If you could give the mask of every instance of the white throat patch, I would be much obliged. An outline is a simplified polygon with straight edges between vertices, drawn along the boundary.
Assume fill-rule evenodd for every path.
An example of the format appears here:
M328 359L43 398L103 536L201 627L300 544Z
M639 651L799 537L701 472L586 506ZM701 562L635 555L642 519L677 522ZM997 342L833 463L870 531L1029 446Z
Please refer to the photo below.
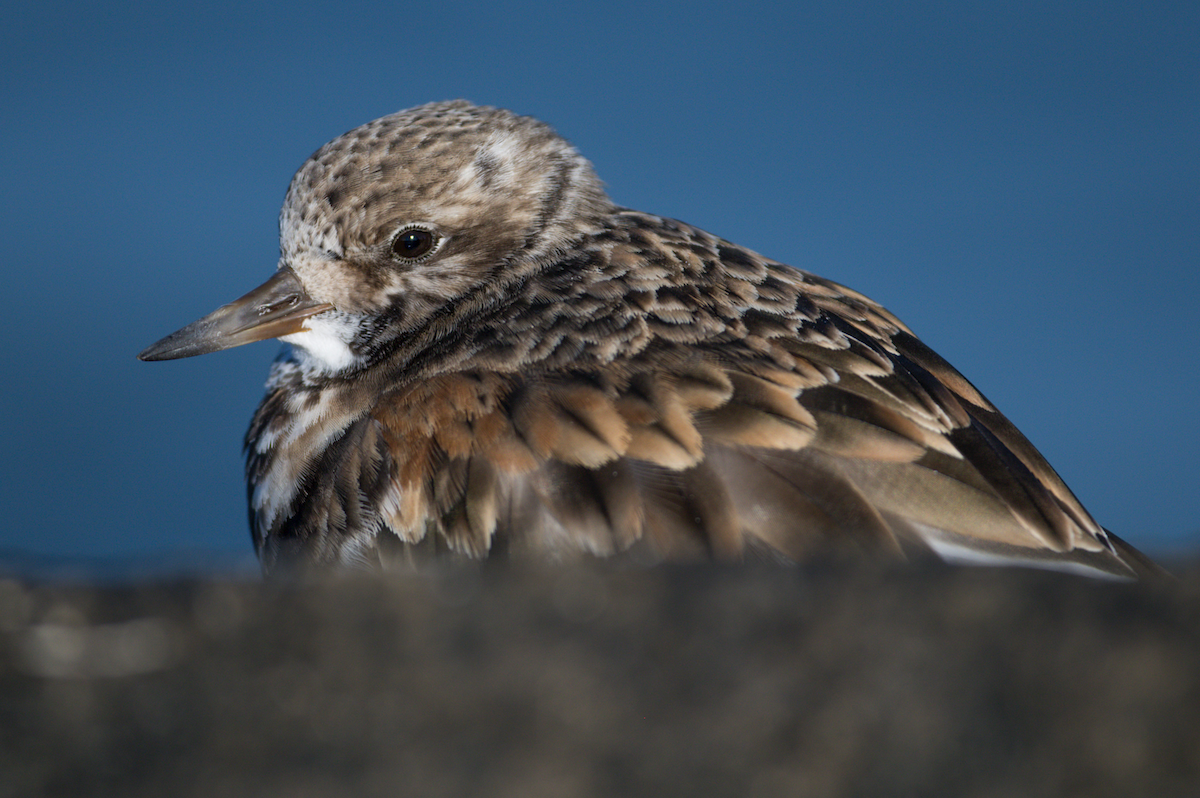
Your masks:
M359 328L353 319L342 314L326 313L305 320L303 331L281 337L282 341L289 343L295 348L296 357L302 367L332 375L359 364L361 358L354 353L348 345Z

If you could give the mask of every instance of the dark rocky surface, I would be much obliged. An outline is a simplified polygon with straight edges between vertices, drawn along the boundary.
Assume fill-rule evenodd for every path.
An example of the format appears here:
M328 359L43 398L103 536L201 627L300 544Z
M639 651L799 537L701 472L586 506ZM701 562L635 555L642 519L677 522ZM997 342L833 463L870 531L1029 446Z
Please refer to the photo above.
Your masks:
M94 585L0 580L0 795L247 796L475 796L728 795L1179 796L1200 794L1200 567L1190 566L1173 586L1111 584L1049 573L933 567L669 568L638 570L597 565L539 569L504 566L395 577L267 584L241 579Z

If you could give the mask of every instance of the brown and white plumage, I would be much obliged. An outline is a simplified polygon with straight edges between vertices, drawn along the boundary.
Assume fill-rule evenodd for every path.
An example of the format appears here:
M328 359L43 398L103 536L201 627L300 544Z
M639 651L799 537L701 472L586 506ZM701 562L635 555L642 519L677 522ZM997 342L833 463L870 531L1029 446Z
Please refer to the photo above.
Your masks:
M755 552L797 561L821 552L935 553L952 560L1020 563L1128 577L1155 567L1097 524L1027 440L968 382L885 309L852 290L767 258L680 222L614 206L584 158L542 123L504 111L456 102L426 105L377 120L328 143L300 168L281 212L281 268L265 286L151 347L144 359L183 357L277 335L293 345L275 365L246 439L251 527L265 570L334 562L370 566L444 551L477 558L494 552L610 555L631 549L658 558L738 558Z

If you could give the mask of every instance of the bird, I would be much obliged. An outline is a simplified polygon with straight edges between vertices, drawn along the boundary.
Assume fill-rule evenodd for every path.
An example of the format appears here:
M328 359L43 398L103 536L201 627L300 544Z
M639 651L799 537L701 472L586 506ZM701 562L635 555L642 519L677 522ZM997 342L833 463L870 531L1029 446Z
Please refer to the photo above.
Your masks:
M244 441L251 534L264 574L413 567L438 559L627 557L637 562L766 560L794 563L827 556L1026 566L1132 580L1158 572L1154 562L1097 523L1033 446L976 388L891 313L863 294L686 224L614 204L589 161L541 120L460 100L426 104L377 119L328 142L303 163L290 183L279 218L280 258L274 275L258 288L152 345L138 356L147 361L183 358L277 337L284 342Z

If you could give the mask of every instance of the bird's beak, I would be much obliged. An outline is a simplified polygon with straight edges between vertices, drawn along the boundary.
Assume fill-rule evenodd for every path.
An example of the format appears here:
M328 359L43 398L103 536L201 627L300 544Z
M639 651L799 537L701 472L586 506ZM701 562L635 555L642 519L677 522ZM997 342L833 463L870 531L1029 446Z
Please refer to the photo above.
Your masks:
M300 332L306 318L333 309L332 305L315 301L304 290L294 272L286 267L280 269L266 282L235 301L220 308L153 344L138 355L139 360L150 361L176 359L214 352L253 342Z

